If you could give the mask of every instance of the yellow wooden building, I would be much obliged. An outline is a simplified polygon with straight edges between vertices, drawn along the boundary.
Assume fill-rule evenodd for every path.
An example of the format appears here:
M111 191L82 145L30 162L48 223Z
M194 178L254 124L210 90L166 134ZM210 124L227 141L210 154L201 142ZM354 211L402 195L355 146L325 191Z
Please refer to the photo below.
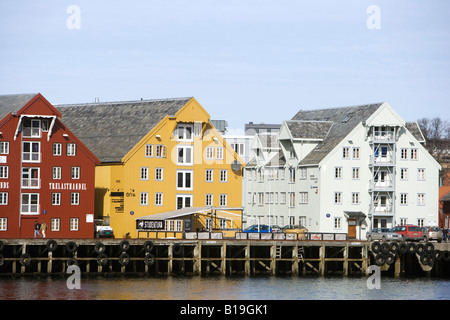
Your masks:
M228 232L241 228L242 167L244 163L211 123L210 116L195 98L167 99L130 101L57 106L67 124L101 161L101 165L96 168L96 217L109 218L116 237L137 237L142 224L136 223L139 218L183 209L189 207L202 208L202 212L192 212L188 215L170 215L162 222L152 224L148 223L145 227L147 231L154 227L162 235L174 237L181 237L183 232L209 230ZM206 208L213 208L214 214L204 214Z

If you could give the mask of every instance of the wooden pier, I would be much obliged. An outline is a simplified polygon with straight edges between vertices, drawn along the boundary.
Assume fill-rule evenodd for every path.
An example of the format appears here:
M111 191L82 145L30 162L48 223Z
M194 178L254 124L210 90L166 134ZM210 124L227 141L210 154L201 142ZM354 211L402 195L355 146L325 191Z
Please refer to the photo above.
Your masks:
M0 241L0 275L51 274L65 273L69 265L79 265L81 273L92 274L105 274L109 273L130 274L171 275L182 274L198 276L217 274L225 276L232 275L252 276L257 275L288 275L297 276L310 274L323 276L333 274L345 276L356 275L366 275L369 265L377 264L385 274L399 275L420 275L429 274L437 276L450 274L450 243L433 243L433 251L424 244L414 244L414 248L410 248L409 243L405 243L406 249L402 246L392 246L388 243L357 241L277 240L250 240L222 239L216 240L138 239L5 239Z

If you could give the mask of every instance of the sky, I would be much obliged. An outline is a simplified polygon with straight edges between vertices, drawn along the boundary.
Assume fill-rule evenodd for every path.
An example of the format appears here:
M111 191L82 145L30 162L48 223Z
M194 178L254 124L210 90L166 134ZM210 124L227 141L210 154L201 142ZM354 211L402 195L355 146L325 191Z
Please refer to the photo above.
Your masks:
M184 97L195 97L214 120L227 120L229 133L240 133L248 122L281 124L283 120L290 120L298 111L386 102L406 121L415 121L423 117L449 119L450 67L450 0L363 0L317 1L287 0L272 1L260 0L131 0L125 1L107 0L0 0L0 94L32 93L39 92L53 104L85 103L99 101L121 101Z

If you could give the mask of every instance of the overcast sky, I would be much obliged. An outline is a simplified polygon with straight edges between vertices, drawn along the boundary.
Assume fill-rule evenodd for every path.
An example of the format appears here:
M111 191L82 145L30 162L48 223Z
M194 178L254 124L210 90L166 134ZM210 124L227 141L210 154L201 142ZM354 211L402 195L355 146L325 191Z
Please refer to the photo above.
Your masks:
M249 122L280 123L291 118L300 110L345 106L387 101L407 121L414 121L422 117L440 116L449 120L450 66L450 0L389 1L375 0L332 1L207 0L112 1L54 0L26 1L0 0L0 94L40 92L53 104L93 102L96 97L103 101L115 101L194 96L214 119L228 120L230 132Z

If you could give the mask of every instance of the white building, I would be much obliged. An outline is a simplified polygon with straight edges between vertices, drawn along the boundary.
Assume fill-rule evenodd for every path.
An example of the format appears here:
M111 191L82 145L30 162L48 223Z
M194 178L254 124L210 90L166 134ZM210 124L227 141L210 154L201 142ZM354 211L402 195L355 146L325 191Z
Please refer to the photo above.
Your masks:
M284 121L277 135L277 143L269 146L261 142L261 134L254 142L254 159L248 163L244 177L246 194L245 215L249 217L248 225L256 221L279 225L292 224L304 226L310 231L319 232L347 233L349 238L365 239L365 232L372 227L392 227L399 224L438 225L438 194L440 166L421 144L425 141L416 123L406 123L386 102L368 105L298 112L291 121Z

